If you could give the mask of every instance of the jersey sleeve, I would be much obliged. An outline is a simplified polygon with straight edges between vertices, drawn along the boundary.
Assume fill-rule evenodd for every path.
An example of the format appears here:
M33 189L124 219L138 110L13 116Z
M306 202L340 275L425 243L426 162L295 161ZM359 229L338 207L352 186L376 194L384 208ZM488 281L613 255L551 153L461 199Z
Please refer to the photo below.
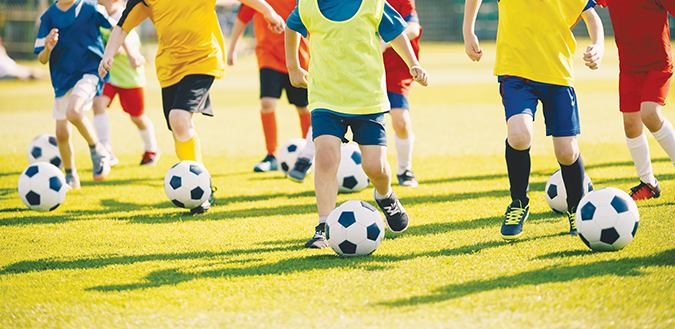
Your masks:
M404 0L399 2L401 3L396 7L392 5L396 10L403 18L406 22L410 22L419 23L419 18L415 8L415 0Z
M385 2L385 5L382 18L379 26L378 31L381 37L385 42L389 42L399 36L406 29L407 25L405 21L401 16L392 6Z
M656 0L657 5L658 4L666 10L672 15L675 16L675 0Z
M237 14L237 19L238 19L244 23L247 24L252 21L256 12L256 10L246 5L242 4Z
M589 9L594 8L597 4L595 0L589 0L583 10L584 11L588 10Z
M111 29L115 24L114 20L108 15L106 10L104 6L100 5L96 5L96 21L99 26L106 29Z
M307 30L301 19L299 15L298 9L297 5L292 13L289 16L286 22L288 28L301 34L302 36L306 38L307 36Z
M120 20L118 21L117 25L121 27L124 31L128 33L134 28L138 26L144 20L149 17L149 9L143 0L129 0Z
M49 34L52 28L51 21L46 13L41 16L39 25L38 32L34 46L34 53L39 54L45 47L46 38Z

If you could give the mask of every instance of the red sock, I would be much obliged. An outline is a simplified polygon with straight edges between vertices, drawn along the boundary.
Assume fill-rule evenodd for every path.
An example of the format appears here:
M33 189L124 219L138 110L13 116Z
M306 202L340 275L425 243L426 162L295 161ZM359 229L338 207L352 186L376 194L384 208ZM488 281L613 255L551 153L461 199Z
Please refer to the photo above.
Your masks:
M303 114L299 114L301 128L302 134L302 138L305 138L309 129L311 125L311 113L307 113Z
M261 113L261 117L262 123L265 139L266 147L268 154L275 154L278 145L277 138L277 123L276 119L275 112Z

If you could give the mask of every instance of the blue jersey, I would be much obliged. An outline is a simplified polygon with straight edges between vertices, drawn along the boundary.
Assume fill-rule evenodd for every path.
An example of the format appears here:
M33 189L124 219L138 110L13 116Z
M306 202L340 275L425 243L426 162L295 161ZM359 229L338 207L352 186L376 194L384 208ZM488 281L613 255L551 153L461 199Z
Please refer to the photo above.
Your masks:
M361 0L318 0L318 4L322 14L327 18L334 21L345 21L351 18L358 10L361 5ZM389 42L400 35L406 28L407 24L397 11L387 3L385 3L384 10L381 21L379 25L378 32L385 42ZM296 7L287 20L287 26L291 29L307 37L307 29L301 20L296 5Z
M38 54L45 49L46 38L52 29L58 29L59 39L49 58L49 63L52 84L55 91L55 96L60 97L67 93L81 79L84 74L93 74L98 76L98 68L105 48L99 27L110 28L114 25L103 6L99 6L96 0L78 0L66 11L62 11L53 3L42 16L34 49L34 53Z

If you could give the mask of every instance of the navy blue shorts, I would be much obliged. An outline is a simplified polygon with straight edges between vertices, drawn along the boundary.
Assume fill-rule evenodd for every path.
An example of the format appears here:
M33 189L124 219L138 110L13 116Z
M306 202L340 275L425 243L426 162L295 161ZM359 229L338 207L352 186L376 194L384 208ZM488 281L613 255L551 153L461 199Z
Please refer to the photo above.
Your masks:
M177 83L168 87L162 88L162 98L164 114L168 129L172 130L169 120L169 115L170 111L175 109L184 110L193 113L200 113L209 116L213 116L213 111L210 99L210 88L215 78L209 75L195 74L197 75L187 75Z
M344 144L350 141L344 137L349 126L351 128L353 139L358 145L372 145L387 146L387 140L384 113L380 113L365 115L348 115L323 109L316 109L311 112L311 119L313 138L314 139L322 135L330 135L335 136L341 139Z
M286 96L289 103L299 107L304 107L308 105L308 98L307 89L303 88L298 88L291 85L289 75L269 68L262 68L259 73L260 79L260 97L270 97L278 99L281 98L282 90L286 89Z
M408 110L409 110L409 104L408 97L405 95L388 91L387 92L387 93L391 108L402 108Z
M563 137L580 135L580 128L577 101L575 92L573 87L540 83L513 76L507 76L499 79L500 85L500 90L507 120L514 115L521 114L530 114L534 119L538 101L542 103L547 136Z

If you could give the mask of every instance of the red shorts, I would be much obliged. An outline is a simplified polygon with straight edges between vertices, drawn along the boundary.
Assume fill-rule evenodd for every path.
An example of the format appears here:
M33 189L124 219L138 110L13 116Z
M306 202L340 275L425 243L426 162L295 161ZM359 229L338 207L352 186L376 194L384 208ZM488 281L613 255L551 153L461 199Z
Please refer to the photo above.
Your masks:
M621 71L619 77L619 104L621 112L639 112L641 103L646 101L655 102L663 106L668 95L670 86L670 80L673 73L661 71L631 72L625 72Z
M121 88L114 86L109 83L105 83L104 89L102 95L108 97L110 100L107 107L109 107L116 94L119 94L120 103L124 111L133 117L138 117L144 114L144 102L143 89L142 87L134 88Z

